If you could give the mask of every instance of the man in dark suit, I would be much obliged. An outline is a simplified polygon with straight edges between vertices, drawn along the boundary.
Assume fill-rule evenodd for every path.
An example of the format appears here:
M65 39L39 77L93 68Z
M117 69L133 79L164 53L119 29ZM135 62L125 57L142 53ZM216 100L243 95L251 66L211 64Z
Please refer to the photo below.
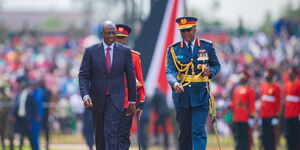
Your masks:
M128 97L129 103L128 110L128 114L132 114L135 110L136 92L136 82L131 53L130 48L115 42L116 38L116 27L114 23L110 21L105 21L102 26L101 36L103 37L103 41L90 47L85 50L82 61L79 73L79 86L81 94L82 95L85 107L92 107L94 127L95 129L95 134L96 150L116 150L118 145L118 126L123 110L125 94L124 75L126 75L128 91Z

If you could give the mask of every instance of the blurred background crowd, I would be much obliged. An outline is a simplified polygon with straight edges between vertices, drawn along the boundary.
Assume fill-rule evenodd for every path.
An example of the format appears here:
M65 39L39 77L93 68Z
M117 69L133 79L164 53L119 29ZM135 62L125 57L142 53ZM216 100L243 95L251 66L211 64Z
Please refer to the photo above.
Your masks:
M139 37L144 30L143 23L155 12L153 8L157 7L159 2L152 0L148 2L134 1L123 2L119 0L98 2L91 0L87 3L73 2L82 7L82 13L63 13L51 12L50 16L39 11L26 13L10 10L0 9L0 133L1 141L6 138L6 144L11 140L20 140L29 135L26 126L33 129L36 138L31 141L32 147L39 147L40 133L47 138L45 145L51 144L51 135L59 134L70 135L78 135L82 133L87 137L92 134L90 130L91 122L89 111L84 109L78 87L78 73L81 60L84 49L101 39L99 32L102 27L98 24L103 20L114 18L115 22L124 22L136 29L129 40L129 44L134 50ZM219 21L209 19L198 13L196 9L188 9L187 13L202 19L198 24L198 37L206 38L214 42L222 68L219 74L213 81L213 92L217 101L218 121L218 130L223 137L232 137L231 127L232 121L232 112L228 107L232 97L232 90L238 82L238 73L247 70L250 74L250 84L256 91L257 99L259 99L260 85L263 80L263 73L268 68L274 68L276 72L276 80L283 89L283 84L287 79L286 71L289 67L297 66L299 72L300 60L300 2L296 7L292 7L292 3L286 3L282 8L282 14L274 20L269 13L254 29L242 21L246 18L240 18L235 26L229 26ZM177 130L174 120L174 109L164 94L157 90L155 96L147 96L145 108L141 123L141 130L150 131L143 136L142 143L145 148L151 145L162 145L166 149L175 146L173 130ZM105 11L113 7L113 3L118 4L114 7L121 7L116 12L125 11L124 16L116 16L108 12L104 15L98 16L93 10L97 11L94 4ZM145 61L147 56L143 56L143 50L136 49L142 53L141 60L144 72L144 79L147 80L146 74L149 67ZM150 5L148 13L140 13L146 3ZM214 0L213 7L221 7L219 1ZM212 133L211 123L207 123L207 130ZM258 135L259 124L253 134ZM29 95L29 100L24 100L25 95ZM131 131L136 132L136 124ZM40 18L49 17L43 22ZM90 146L94 144L88 139ZM17 143L22 146L22 141ZM102 6L107 4L108 8Z

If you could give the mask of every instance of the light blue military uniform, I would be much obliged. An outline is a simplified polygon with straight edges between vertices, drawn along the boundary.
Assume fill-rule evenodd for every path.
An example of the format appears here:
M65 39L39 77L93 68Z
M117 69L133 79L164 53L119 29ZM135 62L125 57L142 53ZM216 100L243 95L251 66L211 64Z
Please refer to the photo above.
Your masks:
M181 82L184 78L186 82L187 81L192 81L189 85L184 87L184 92L178 94L172 89L172 97L176 108L177 116L177 120L180 130L178 140L179 140L180 150L205 150L206 148L207 138L205 129L205 125L208 114L209 108L209 94L207 90L207 79L214 77L219 71L221 67L219 62L214 48L212 42L204 40L195 39L192 52L187 43L183 41L177 43L169 47L167 54L167 60L166 73L167 79L169 83L172 87L175 82ZM205 76L201 76L193 79L192 72L193 72L192 67L189 68L187 76L185 72L181 72L176 68L171 52L172 48L174 50L177 60L182 64L187 64L193 62L195 75L199 74L202 70L203 65L210 68L211 74L209 77ZM179 70L184 68L179 65Z

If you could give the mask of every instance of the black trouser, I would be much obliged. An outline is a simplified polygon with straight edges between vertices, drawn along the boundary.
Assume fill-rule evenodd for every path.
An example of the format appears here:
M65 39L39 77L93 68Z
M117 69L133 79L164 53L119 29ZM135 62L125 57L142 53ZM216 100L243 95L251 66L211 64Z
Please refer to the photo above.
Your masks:
M159 132L158 130L160 125L162 127L164 138L164 150L167 150L169 148L168 135L166 124L167 117L166 119L166 117L162 117L158 116L158 118L155 123L154 130L154 135L157 141L159 138Z
M300 150L299 143L300 142L299 137L300 139L299 134L300 134L299 129L299 124L298 117L294 117L296 118L291 118L285 119L285 129L287 145L288 149L286 150Z
M129 150L130 144L131 146L130 137L130 130L132 126L133 115L132 117L132 115L128 116L126 115L127 113L127 108L123 113L120 121L119 128L119 134L118 132L119 136L119 150Z
M42 130L44 130L45 134L46 143L45 148L46 146L46 150L49 150L49 142L50 136L49 138L50 134L50 130L49 126L48 115L45 115L47 116L43 119L42 124Z
M262 141L264 149L265 150L275 150L276 148L277 143L276 142L276 132L275 127L271 124L272 118L263 118L262 121Z
M234 122L233 125L233 131L235 146L235 150L250 150L250 140L249 127L247 122Z

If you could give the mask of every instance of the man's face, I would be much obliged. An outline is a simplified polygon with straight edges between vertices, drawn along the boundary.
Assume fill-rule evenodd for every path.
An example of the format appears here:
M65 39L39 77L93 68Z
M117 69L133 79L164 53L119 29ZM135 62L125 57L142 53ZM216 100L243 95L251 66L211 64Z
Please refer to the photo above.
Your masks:
M265 71L264 76L265 80L268 82L272 82L273 78L273 77L270 73L266 72Z
M196 27L193 27L189 29L184 29L180 30L181 36L184 41L188 42L192 42L195 38L196 31Z
M105 25L107 26L103 26L103 28L101 32L101 34L105 43L108 45L110 45L115 42L116 38L116 28L114 26L110 25Z
M116 39L116 41L124 45L126 45L128 41L127 37L123 36L117 36Z

